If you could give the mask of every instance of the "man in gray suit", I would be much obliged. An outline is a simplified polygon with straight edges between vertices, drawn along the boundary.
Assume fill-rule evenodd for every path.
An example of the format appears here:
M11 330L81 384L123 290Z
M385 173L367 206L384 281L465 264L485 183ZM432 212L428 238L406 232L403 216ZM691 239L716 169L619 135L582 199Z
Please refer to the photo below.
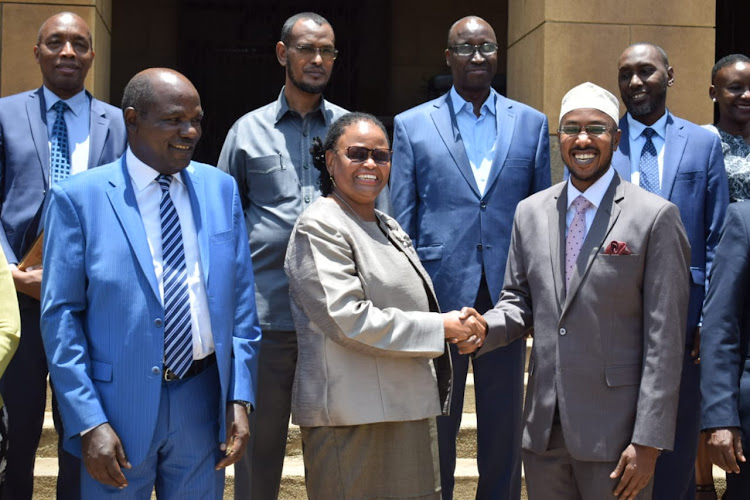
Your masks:
M489 329L479 355L526 335L533 327L534 343L530 363L522 445L529 499L567 499L638 498L651 498L653 470L659 450L670 449L673 444L684 344L683 337L688 300L689 246L676 206L620 178L609 165L621 135L617 125L619 102L611 93L589 82L571 89L563 99L558 136L562 158L570 172L570 179L521 201L516 212L503 292L496 306L484 315Z

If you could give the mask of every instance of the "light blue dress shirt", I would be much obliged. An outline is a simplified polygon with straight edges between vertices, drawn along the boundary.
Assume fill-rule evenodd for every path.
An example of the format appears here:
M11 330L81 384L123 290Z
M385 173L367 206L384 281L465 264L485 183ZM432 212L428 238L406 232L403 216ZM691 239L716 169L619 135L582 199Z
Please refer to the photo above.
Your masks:
M497 135L496 108L496 92L490 88L490 94L481 107L479 118L474 113L473 104L463 99L457 92L453 86L450 92L450 96L457 121L458 128L479 190L483 196L493 162Z
M652 141L657 152L659 175L659 183L661 187L663 177L664 149L666 133L666 127L669 111L667 110L654 124L649 127L636 120L628 112L627 117L629 129L629 137L631 172L630 182L639 186L640 176L639 168L641 153L646 143L646 138L643 132L646 128L651 128L656 132L652 137Z
M64 112L64 117L68 133L71 167L70 176L88 169L90 138L90 99L85 90L82 91L65 101L71 110ZM61 99L47 88L43 87L47 116L48 138L52 136L52 130L58 113L53 109L54 104Z

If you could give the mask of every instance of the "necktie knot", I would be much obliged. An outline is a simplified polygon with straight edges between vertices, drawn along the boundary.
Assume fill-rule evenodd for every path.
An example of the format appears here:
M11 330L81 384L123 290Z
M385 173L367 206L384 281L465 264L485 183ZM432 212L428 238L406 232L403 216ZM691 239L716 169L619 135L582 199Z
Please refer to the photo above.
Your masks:
M652 139L652 138L656 133L654 129L649 127L645 129L644 128L643 134L647 139L648 140Z
M53 106L53 109L59 114L63 113L68 110L70 109L67 103L62 100L58 100Z
M159 184L163 194L168 193L171 183L172 179L171 175L160 174L156 179Z
M583 195L579 195L573 202L577 214L583 213L592 206L591 202L584 197Z

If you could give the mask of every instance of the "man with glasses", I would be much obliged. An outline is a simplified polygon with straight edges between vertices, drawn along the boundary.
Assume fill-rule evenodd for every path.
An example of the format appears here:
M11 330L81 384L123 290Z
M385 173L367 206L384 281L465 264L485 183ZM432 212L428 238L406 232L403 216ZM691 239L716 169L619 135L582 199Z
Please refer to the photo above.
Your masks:
M453 87L446 95L400 114L395 118L391 187L394 215L412 239L422 263L431 276L442 310L473 306L482 313L491 308L500 295L515 209L519 201L550 185L548 124L542 113L500 95L490 87L497 68L497 40L492 27L480 17L470 16L457 21L450 29L445 57L453 77ZM478 499L516 499L520 497L520 467L521 417L525 344L523 338L473 362L477 415L477 459L479 471ZM437 417L443 499L452 499L456 458L456 437L460 426L469 358L459 354L455 346L451 348L454 367L454 388L450 417Z
M620 143L619 102L613 94L589 82L571 89L562 100L558 136L561 156L570 173L570 178L517 204L503 293L494 308L484 315L488 329L484 345L477 353L478 362L494 348L514 341L533 328L534 335L525 408L522 453L529 500L598 500L612 497L650 499L654 469L659 451L673 448L689 294L690 248L677 206L624 180L611 167L612 155Z
M690 298L685 335L685 356L680 387L680 398L674 451L659 456L654 483L654 497L658 499L695 499L695 464L700 426L700 392L699 339L702 310L708 278L729 198L727 181L719 137L696 125L673 115L666 107L667 88L674 84L674 72L663 49L651 43L638 43L626 48L618 62L618 79L621 96L629 112L618 121L622 132L621 148L614 155L612 164L621 177L665 198L678 206L691 244L691 267ZM713 489L711 472L706 479L709 490Z
M228 132L217 166L233 176L238 183L247 227L256 283L256 299L262 334L256 409L250 417L251 436L246 454L235 466L235 498L261 500L277 498L284 460L291 403L291 393L297 357L297 343L289 302L288 282L283 267L284 257L293 226L299 214L319 196L318 175L309 152L314 137L324 137L330 124L348 111L323 99L322 94L329 80L337 54L333 29L326 19L312 12L303 12L288 18L281 29L281 40L275 44L278 62L286 68L284 85L277 100L241 117Z

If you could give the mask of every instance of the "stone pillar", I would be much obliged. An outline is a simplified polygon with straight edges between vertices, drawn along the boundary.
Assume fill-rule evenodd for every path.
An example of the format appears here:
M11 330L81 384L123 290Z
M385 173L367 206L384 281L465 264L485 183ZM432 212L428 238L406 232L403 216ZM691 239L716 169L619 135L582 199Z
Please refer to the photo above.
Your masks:
M554 135L559 119L560 101L567 90L580 83L590 81L608 89L619 97L617 78L617 59L629 44L642 41L652 42L664 48L674 69L675 85L668 90L667 107L677 115L701 125L713 121L713 108L708 95L711 69L714 63L715 29L715 0L696 0L689 2L678 0L634 0L627 2L612 0L591 1L577 0L509 0L508 43L508 96L528 104L544 112L550 120L550 132ZM552 139L553 180L561 180L562 168L556 139ZM621 103L621 115L626 111Z
M44 20L58 12L71 11L81 16L88 24L92 33L95 55L94 61L85 81L86 88L98 99L108 102L110 90L110 62L112 11L112 0L0 0L0 97L39 87L42 82L41 74L33 54L33 48L36 43L38 30Z

